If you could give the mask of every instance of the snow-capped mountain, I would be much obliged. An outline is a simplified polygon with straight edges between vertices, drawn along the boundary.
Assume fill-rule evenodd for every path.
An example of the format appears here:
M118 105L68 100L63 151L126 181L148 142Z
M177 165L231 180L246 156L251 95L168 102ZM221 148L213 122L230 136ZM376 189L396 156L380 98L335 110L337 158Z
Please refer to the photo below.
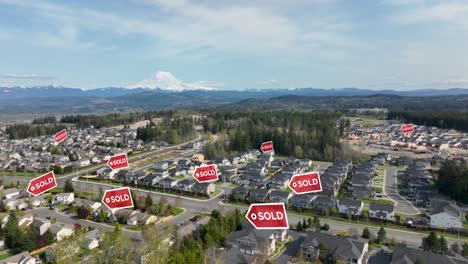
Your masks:
M197 90L217 90L217 88L209 86L209 82L185 82L176 78L172 73L164 71L157 71L151 78L143 80L133 85L127 86L127 88L134 89L138 88L155 89L167 90L174 91Z

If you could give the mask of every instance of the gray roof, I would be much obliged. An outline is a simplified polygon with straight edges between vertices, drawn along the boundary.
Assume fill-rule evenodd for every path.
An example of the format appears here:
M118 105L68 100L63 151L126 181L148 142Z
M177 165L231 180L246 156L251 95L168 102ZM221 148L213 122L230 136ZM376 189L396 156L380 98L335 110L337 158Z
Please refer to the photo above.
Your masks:
M345 198L340 198L338 201L339 204L342 205L348 206L359 207L362 205L362 202L357 200Z
M434 253L415 248L411 248L404 244L397 244L393 252L391 263L394 264L402 264L415 263L418 258L425 264L442 264L440 263L449 264L455 264L468 263L468 260L461 256L457 254L452 254L450 255Z
M440 213L445 212L452 215L458 218L461 212L460 209L457 205L451 203L447 203L447 204L441 206L441 207L432 210L428 213L431 215L439 214Z
M270 197L278 197L287 198L290 194L290 193L282 191L273 191L270 193Z
M354 259L359 259L364 252L364 246L368 241L364 239L360 238L350 238L338 236L326 231L317 230L317 231L309 233L300 247L311 247L318 248L319 244L320 243L324 244L330 252L334 252L345 259L351 258Z
M372 210L384 211L389 212L393 212L394 210L394 206L390 204L389 204L372 203L369 205L369 209Z

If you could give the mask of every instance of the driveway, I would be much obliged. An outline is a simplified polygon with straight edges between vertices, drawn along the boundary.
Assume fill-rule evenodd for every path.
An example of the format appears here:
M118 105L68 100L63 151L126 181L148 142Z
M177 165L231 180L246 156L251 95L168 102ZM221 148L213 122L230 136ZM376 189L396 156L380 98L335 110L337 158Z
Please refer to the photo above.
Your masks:
M390 198L396 202L395 207L395 211L401 213L405 215L412 216L417 215L421 213L421 211L415 207L412 203L404 198L398 193L397 186L397 167L385 167L384 188L384 193Z

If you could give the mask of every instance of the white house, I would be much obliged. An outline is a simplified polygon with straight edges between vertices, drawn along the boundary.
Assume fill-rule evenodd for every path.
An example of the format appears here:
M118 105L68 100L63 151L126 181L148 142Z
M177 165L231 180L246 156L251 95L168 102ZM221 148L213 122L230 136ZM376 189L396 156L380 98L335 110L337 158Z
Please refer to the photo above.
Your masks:
M430 219L430 225L433 226L448 228L462 228L463 224L462 220L464 217L462 212L459 207L454 204L445 204L440 207L428 212L427 214Z
M8 189L3 190L4 195L5 199L10 199L20 196L20 191L22 190L14 188L10 188Z
M50 228L50 230L54 235L56 237L56 241L60 241L64 239L73 235L74 231L72 227L64 226L63 226L60 224L53 224Z
M394 221L394 206L389 204L385 204L371 203L369 206L369 217L372 218L380 219L385 220Z
M338 209L339 213L346 214L356 215L360 215L362 214L363 206L363 202L361 201L350 199L344 198L342 198L337 201Z
M74 193L61 193L57 195L56 195L53 200L52 203L55 204L69 204L73 202L74 200Z

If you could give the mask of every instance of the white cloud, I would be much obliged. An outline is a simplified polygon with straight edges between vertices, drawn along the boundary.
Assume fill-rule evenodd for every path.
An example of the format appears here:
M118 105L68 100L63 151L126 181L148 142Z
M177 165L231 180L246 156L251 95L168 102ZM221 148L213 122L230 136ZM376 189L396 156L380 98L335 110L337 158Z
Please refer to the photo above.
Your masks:
M273 79L268 80L258 81L257 83L261 85L273 85L281 83L281 81Z
M61 47L91 47L92 43L84 41L81 31L100 31L106 34L113 33L122 35L139 34L151 38L156 43L164 43L158 52L162 54L177 54L189 47L205 47L218 50L224 50L259 55L263 54L270 55L286 51L291 55L295 53L301 56L305 53L313 55L314 51L323 47L339 49L356 45L357 42L348 31L351 23L338 16L323 15L319 12L314 13L313 18L308 16L309 21L297 21L284 12L292 10L295 5L283 5L285 10L278 9L268 1L252 2L245 4L229 1L210 3L180 0L145 0L147 13L143 13L138 16L130 16L78 7L71 8L61 4L44 0L39 0L31 2L7 0L0 0L0 3L13 5L21 9L30 10L51 23L53 30L48 29L36 34L38 41L45 45ZM299 7L310 8L318 7L335 2L334 0L316 0L314 1L298 1ZM316 39L318 45L312 44ZM61 25L58 30L56 25Z
M427 22L442 22L460 25L464 26L468 26L468 2L464 1L446 1L430 4L419 5L400 12L393 16L393 20L399 23L408 24Z
M0 74L0 78L4 79L17 80L52 80L56 78L52 76L47 76L35 74L15 74L8 73L4 74Z
M185 82L176 78L172 73L164 71L157 71L151 78L143 80L135 84L126 87L131 89L138 88L145 88L154 89L159 88L159 89L176 91L191 90L217 90L216 86L221 86L225 83L221 83L209 81Z

